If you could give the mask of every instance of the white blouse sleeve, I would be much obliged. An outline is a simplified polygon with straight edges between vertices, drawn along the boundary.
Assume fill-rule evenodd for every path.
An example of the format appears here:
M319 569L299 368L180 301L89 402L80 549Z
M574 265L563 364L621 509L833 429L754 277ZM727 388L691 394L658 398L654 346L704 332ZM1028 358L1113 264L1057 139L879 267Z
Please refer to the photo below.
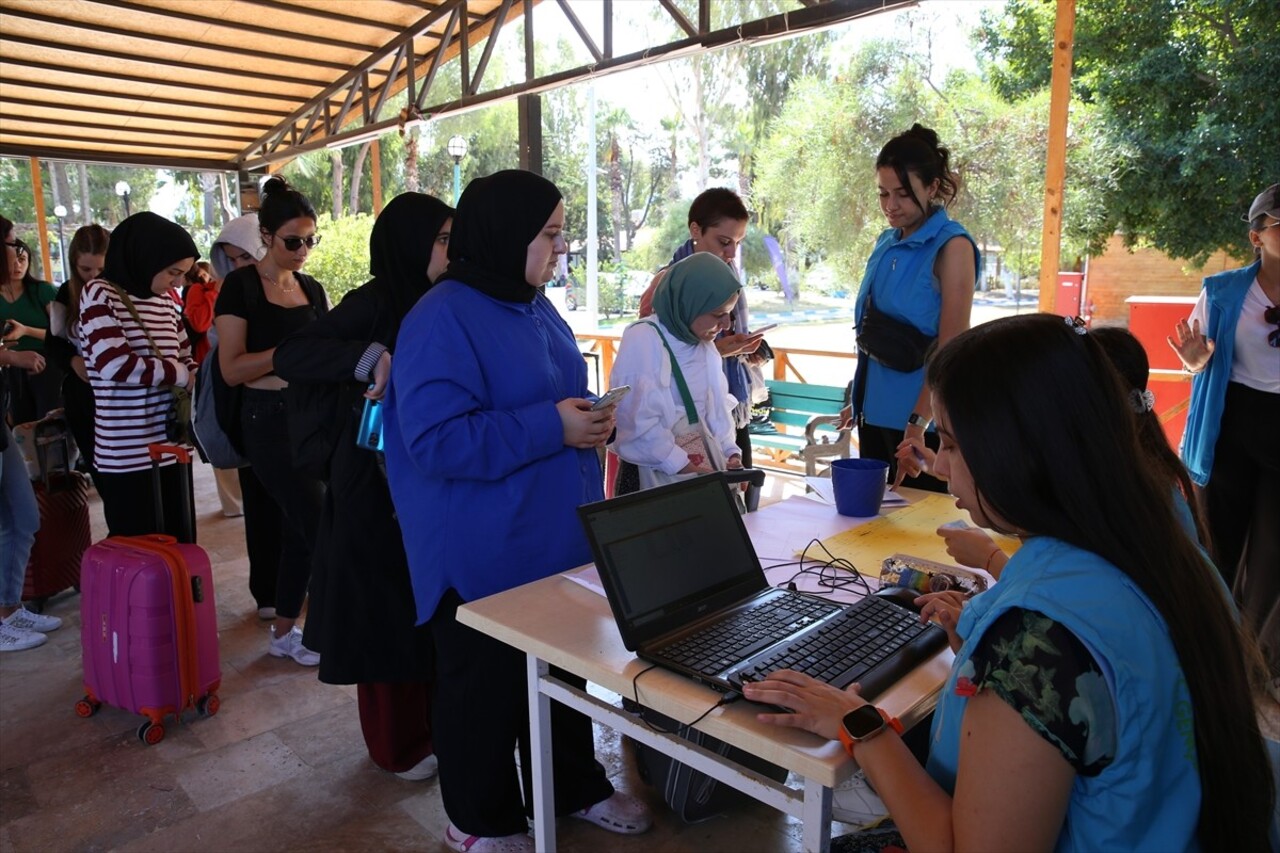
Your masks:
M637 465L658 469L668 474L675 474L688 464L688 455L676 446L673 429L682 412L677 411L671 387L670 358L655 329L644 322L631 325L624 333L610 376L610 386L630 385L633 390L619 402L616 412L616 437L611 449L622 459Z

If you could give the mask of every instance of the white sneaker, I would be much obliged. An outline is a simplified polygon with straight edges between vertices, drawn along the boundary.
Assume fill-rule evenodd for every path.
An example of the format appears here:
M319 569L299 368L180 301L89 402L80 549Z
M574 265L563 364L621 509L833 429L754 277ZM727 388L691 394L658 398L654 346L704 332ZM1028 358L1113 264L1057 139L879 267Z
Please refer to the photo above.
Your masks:
M34 613L21 606L9 616L2 620L4 624L25 631L31 631L45 633L56 630L62 625L62 618Z
M15 651L21 651L37 647L47 642L47 637L42 633L22 629L10 625L7 620L0 620L0 652Z
M435 755L429 755L413 767L408 770L394 773L396 776L407 781L422 781L435 777L438 772L438 761Z
M864 830L873 827L888 817L888 812L883 802L871 788L862 771L859 770L845 782L835 788L833 794L832 818Z
M276 638L274 624L269 628L271 636L269 643L268 655L275 657L290 657L297 663L304 666L317 666L320 661L320 654L308 649L303 645L301 629L295 626L283 638Z

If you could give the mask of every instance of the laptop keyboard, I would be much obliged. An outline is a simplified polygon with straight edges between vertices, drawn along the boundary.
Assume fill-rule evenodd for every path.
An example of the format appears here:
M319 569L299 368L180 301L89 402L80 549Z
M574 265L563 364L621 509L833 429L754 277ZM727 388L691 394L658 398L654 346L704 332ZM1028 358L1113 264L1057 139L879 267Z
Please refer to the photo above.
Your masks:
M841 611L845 605L801 595L788 594L736 613L662 649L663 656L680 664L705 673L718 672L742 661L789 633L801 630L826 616Z
M941 649L946 641L946 634L935 626L920 624L918 614L879 598L868 596L819 629L769 653L730 678L735 685L764 679L773 671L789 668L842 688L855 682L862 682L861 696L868 697L881 693L917 665Z

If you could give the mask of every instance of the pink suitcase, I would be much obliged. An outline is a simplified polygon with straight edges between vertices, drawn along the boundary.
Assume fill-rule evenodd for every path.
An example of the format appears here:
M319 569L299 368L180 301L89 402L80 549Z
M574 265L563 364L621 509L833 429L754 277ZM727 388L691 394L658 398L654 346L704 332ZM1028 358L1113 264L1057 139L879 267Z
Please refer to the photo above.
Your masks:
M103 703L147 716L136 734L147 745L157 744L164 738L163 718L193 708L203 717L217 713L220 672L214 589L208 555L198 546L178 543L170 536L111 537L90 547L84 554L81 573L81 613L85 697L76 704L76 713L84 718L93 715Z

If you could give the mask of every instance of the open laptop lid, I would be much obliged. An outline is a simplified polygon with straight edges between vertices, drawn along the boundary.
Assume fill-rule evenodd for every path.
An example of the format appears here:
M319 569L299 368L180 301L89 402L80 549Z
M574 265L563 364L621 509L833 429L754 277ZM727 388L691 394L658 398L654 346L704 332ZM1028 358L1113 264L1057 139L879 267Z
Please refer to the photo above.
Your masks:
M634 651L713 612L745 599L769 587L724 475L711 474L577 508L626 649Z

